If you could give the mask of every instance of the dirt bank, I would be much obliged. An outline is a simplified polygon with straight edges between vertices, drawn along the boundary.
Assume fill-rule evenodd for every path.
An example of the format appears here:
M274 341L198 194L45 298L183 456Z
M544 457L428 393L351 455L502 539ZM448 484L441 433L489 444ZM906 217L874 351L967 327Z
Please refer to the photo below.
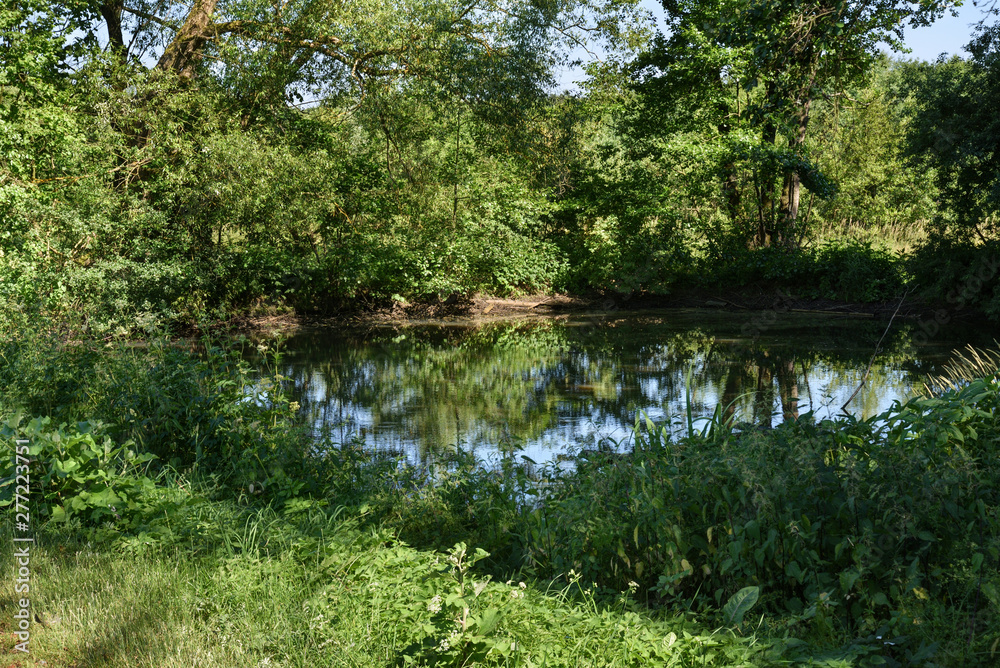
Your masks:
M672 308L700 308L733 311L777 311L888 319L895 313L897 318L933 318L939 305L928 304L910 296L881 303L851 303L825 299L802 299L778 290L744 288L730 291L680 291L666 295L636 293L631 295L613 294L584 295L540 294L508 298L479 295L415 303L393 302L389 305L356 303L332 312L298 313L291 310L260 310L236 317L217 326L227 331L286 333L307 325L326 325L400 323L456 319L478 322L580 313L607 313ZM949 312L949 318L978 319L982 314L967 310L960 312Z

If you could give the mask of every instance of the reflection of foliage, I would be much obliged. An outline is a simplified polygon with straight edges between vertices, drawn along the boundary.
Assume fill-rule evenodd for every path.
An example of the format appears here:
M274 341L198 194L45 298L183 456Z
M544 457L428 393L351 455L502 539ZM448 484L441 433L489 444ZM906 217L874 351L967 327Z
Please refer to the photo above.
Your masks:
M865 365L884 326L873 321L846 323L846 327L827 327L817 339L814 319L775 324L774 335L750 340L738 333L744 321L701 322L647 315L492 324L479 327L427 326L347 333L343 339L331 341L328 333L317 331L292 338L286 374L294 380L295 392L317 428L345 424L344 437L358 430L371 435L376 444L398 447L416 442L423 454L458 443L525 444L559 432L558 440L569 442L582 435L574 425L628 425L641 410L666 418L682 412L686 372L695 364L691 400L696 414L709 415L721 401L740 419L769 426L776 400L787 417L799 413L794 398L806 409L819 407L822 389L809 379L821 369L841 386L858 384L856 369ZM895 396L909 393L898 366L910 351L898 335L887 343L884 362L873 367L876 379L856 402L864 415L874 414L886 383Z

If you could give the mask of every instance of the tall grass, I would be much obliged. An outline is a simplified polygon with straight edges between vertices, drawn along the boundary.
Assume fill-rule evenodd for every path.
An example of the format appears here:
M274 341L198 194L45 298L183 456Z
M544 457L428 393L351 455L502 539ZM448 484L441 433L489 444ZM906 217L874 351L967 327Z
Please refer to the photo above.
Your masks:
M929 239L930 221L926 221L916 224L910 222L898 221L870 224L862 221L831 220L818 221L810 230L810 236L814 243L821 243L829 241L844 241L865 244L874 244L884 246L894 253L901 255L908 254L925 243Z
M941 373L929 376L923 387L924 395L929 397L939 395L950 390L956 391L980 378L994 376L1000 369L1000 343L995 342L998 348L992 350L986 349L978 349L970 344L963 350L955 351L953 359L946 363Z
M37 629L37 656L51 663L122 666L203 665L623 665L990 665L1000 637L1000 423L1000 385L994 375L934 397L904 403L870 420L814 421L810 414L770 432L737 433L721 411L702 427L687 413L687 437L675 438L669 426L638 422L630 450L581 452L568 465L533 468L511 456L487 466L463 450L422 467L370 452L353 443L309 447L277 374L251 378L236 351L204 347L99 348L36 335L50 354L23 345L30 333L5 345L0 374L8 382L0 399L5 444L28 428L9 414L15 398L28 414L50 411L58 420L33 422L34 477L56 479L71 459L84 474L78 486L45 486L32 501L50 522L39 528L33 602L43 617L62 620ZM106 476L110 459L144 448L155 449L159 471L123 466ZM67 498L95 499L92 483L117 492L129 503L77 512ZM0 620L11 618L12 582L0 589ZM0 502L10 503L12 474L0 470ZM86 417L106 419L106 428L57 423ZM152 404L160 411L151 423L134 415ZM47 392L29 388L31 368Z

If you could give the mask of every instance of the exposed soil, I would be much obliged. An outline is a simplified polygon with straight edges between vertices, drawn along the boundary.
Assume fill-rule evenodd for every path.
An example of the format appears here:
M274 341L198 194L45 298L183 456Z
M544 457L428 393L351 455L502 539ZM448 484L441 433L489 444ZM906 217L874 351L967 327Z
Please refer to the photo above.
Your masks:
M307 325L401 323L431 320L461 320L473 323L585 312L612 312L675 308L701 308L731 311L754 311L773 310L784 312L824 314L865 318L921 318L934 316L935 306L911 297L878 303L849 303L826 299L801 299L778 290L748 288L723 293L718 291L680 291L667 295L639 293L630 295L612 294L582 296L559 294L544 294L505 298L478 295L466 298L453 295L446 299L432 302L410 303L394 302L388 306L368 306L361 304L329 313L260 312L237 316L220 327L232 331L271 333L288 332ZM962 318L976 319L981 315L969 310L961 312L949 312L949 319Z

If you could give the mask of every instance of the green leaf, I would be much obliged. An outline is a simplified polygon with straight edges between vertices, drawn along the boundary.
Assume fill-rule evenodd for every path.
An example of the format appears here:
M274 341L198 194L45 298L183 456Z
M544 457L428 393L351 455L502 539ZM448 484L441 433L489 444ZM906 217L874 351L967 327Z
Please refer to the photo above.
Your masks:
M758 586L749 586L740 590L730 598L723 608L723 613L727 624L733 626L737 626L741 624L744 616L758 601L760 592Z
M485 636L493 632L500 620L501 616L500 612L497 609L491 608L484 612L479 621L479 633Z

